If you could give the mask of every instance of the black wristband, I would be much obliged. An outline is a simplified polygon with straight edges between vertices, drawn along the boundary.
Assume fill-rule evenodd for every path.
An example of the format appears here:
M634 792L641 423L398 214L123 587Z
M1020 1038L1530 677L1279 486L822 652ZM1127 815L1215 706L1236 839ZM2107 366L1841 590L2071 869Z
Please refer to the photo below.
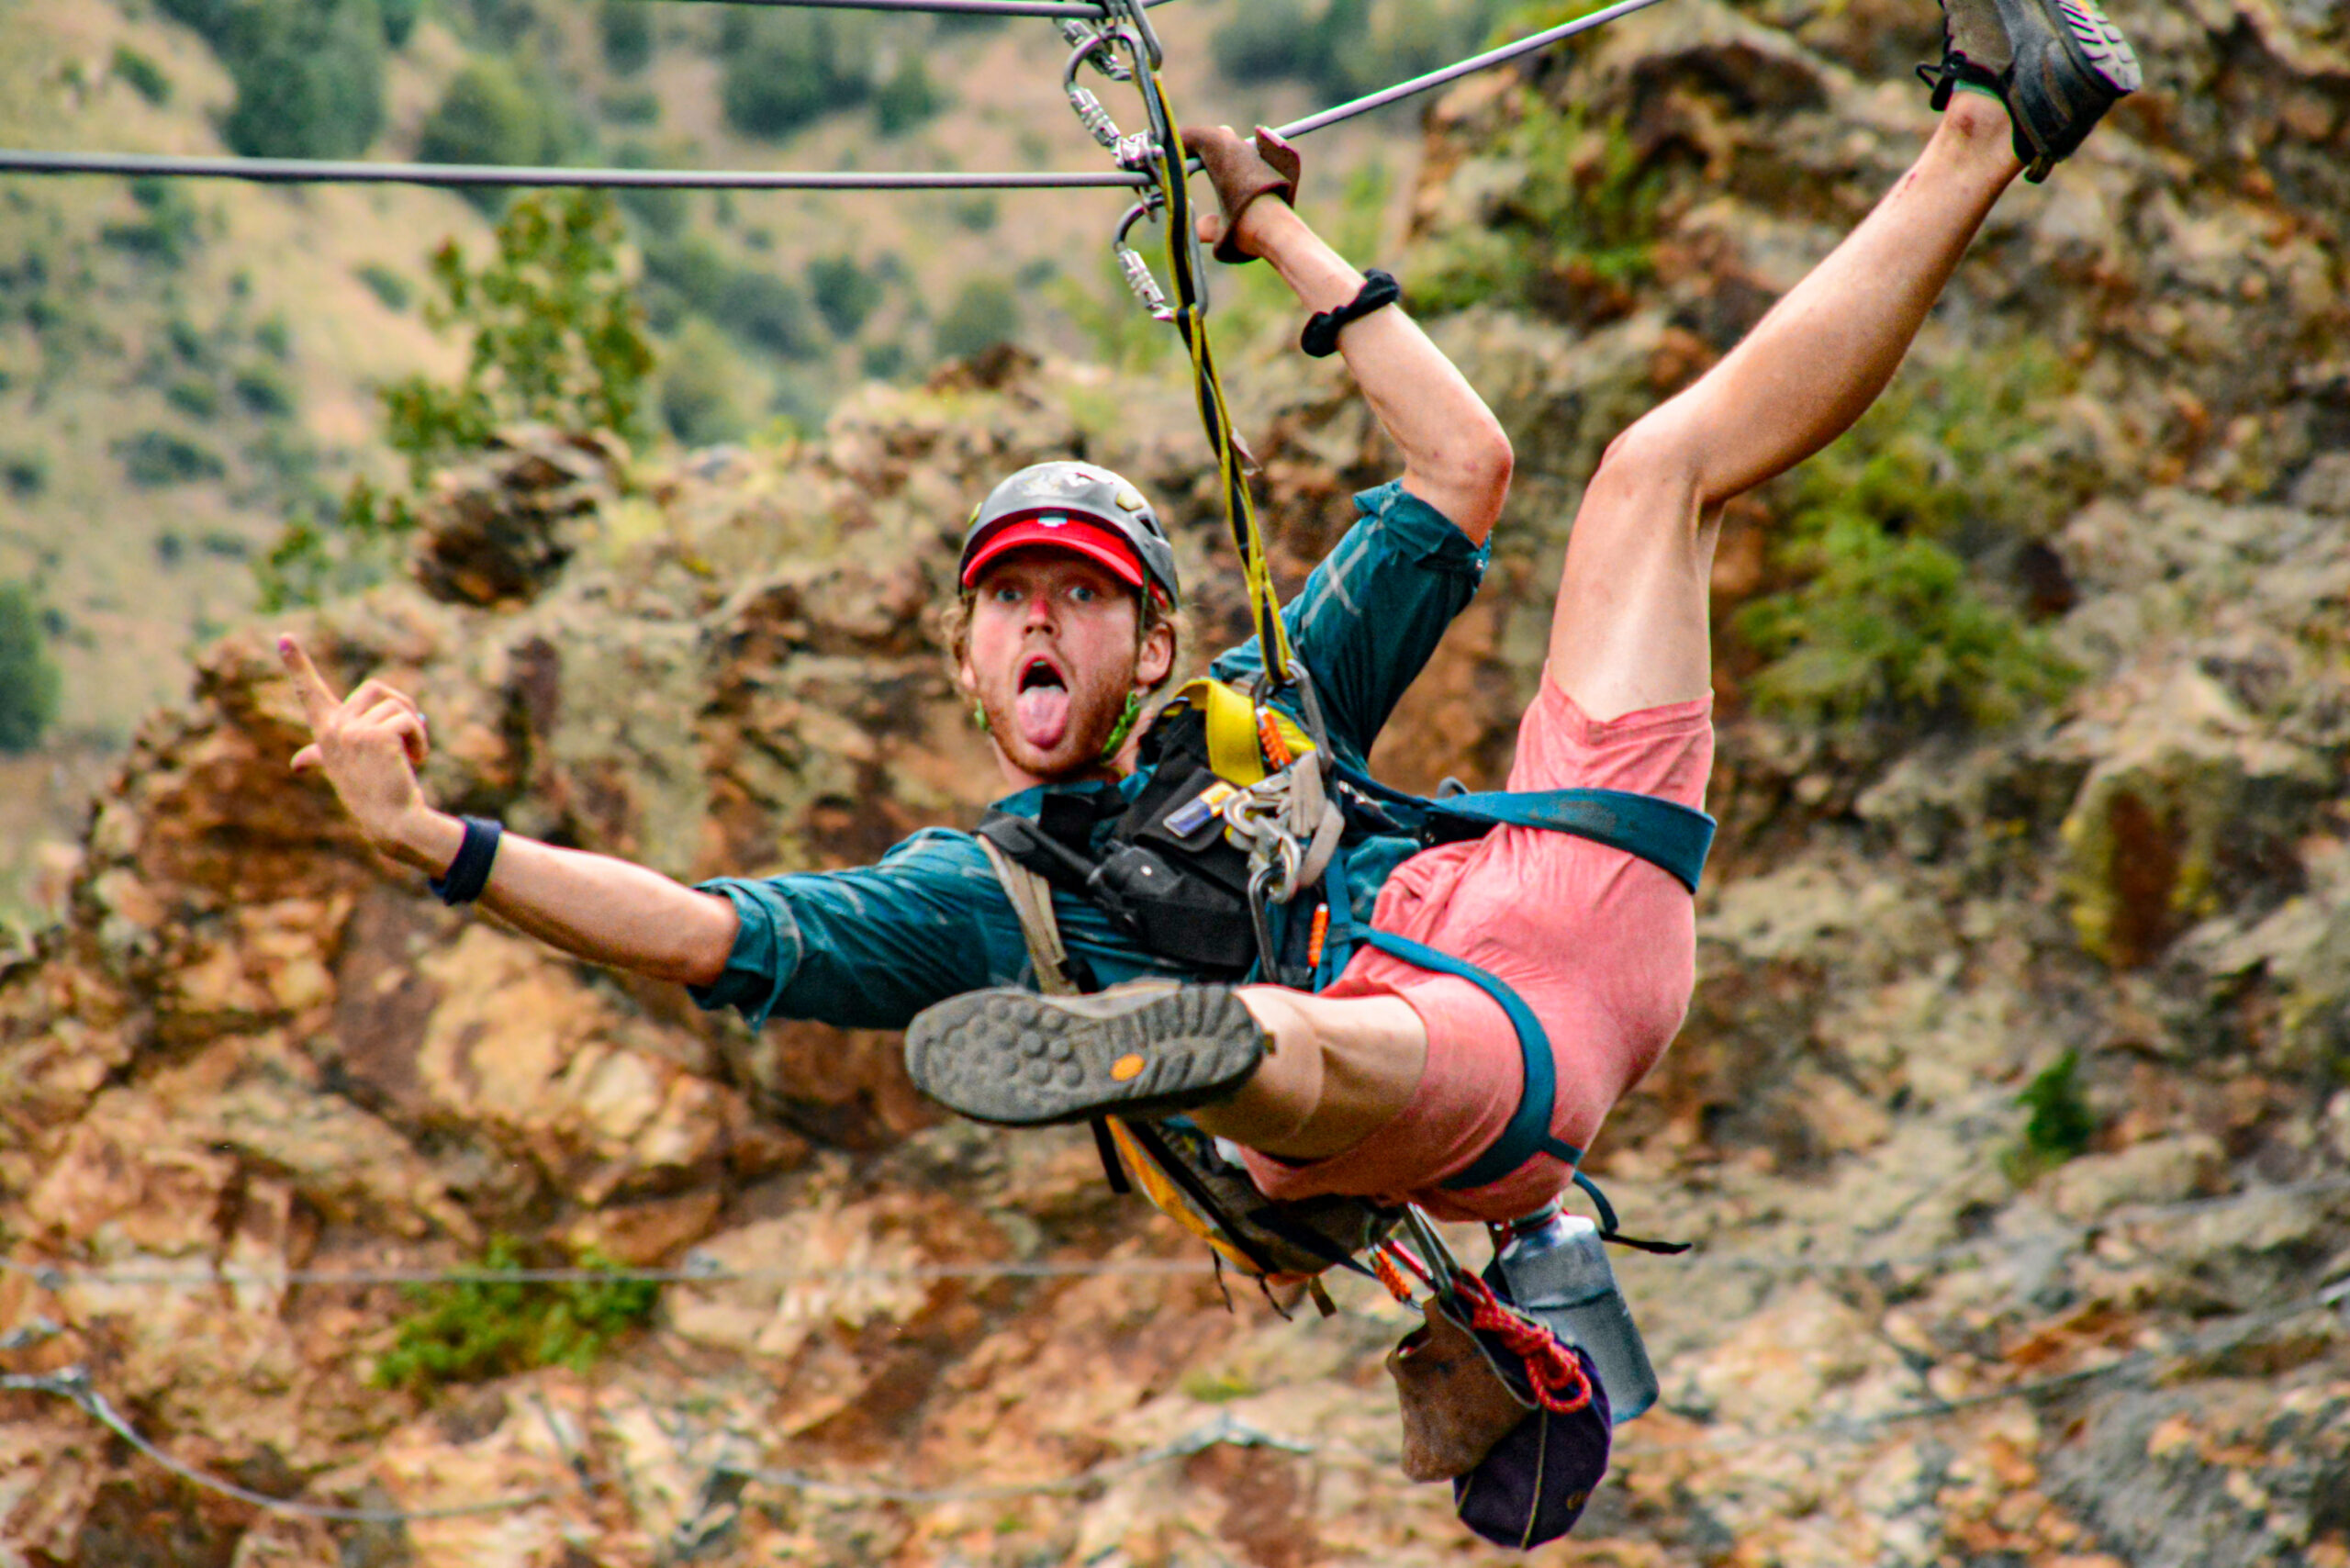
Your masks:
M1388 273L1374 269L1365 273L1365 283L1352 301L1337 309L1315 314L1307 321L1301 335L1300 347L1304 353L1315 358L1326 357L1337 352L1338 333L1345 326L1376 310L1399 303L1403 297L1399 283Z
M467 817L463 819L464 833L459 850L444 875L429 882L430 890L445 904L453 906L476 901L487 888L502 832L502 825L495 820Z

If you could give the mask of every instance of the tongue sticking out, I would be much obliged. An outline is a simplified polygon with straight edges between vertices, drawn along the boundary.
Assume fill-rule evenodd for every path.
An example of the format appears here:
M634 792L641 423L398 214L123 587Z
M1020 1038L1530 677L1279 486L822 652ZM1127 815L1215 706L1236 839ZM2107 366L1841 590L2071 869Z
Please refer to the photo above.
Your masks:
M1014 707L1022 739L1039 751L1049 751L1060 744L1068 730L1069 719L1069 693L1059 685L1036 685L1019 691Z

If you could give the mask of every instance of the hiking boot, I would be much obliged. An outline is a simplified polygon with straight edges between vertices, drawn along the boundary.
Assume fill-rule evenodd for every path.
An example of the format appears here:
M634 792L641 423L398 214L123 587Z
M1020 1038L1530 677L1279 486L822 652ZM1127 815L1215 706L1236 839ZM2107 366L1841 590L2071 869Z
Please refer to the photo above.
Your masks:
M2014 150L2031 183L2042 183L2054 164L2074 152L2109 106L2142 84L2142 72L2130 44L2093 0L1942 0L1944 52L1939 66L1919 66L1919 76L1932 88L1931 105L1938 112L1947 106L1952 91L1964 85L1979 88L1998 98L2010 115Z
M920 1014L906 1031L906 1066L917 1089L972 1119L1011 1126L1075 1123L1103 1114L1147 1118L1208 1103L1236 1092L1257 1069L1270 1039L1230 987L1142 982L1091 995L1046 996L1014 989L990 989L949 998Z

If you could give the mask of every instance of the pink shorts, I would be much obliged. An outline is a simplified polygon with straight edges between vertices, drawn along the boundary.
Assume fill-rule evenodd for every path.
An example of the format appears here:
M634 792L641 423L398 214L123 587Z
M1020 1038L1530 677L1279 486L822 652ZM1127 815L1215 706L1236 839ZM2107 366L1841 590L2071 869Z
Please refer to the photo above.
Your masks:
M1407 859L1380 891L1372 924L1484 969L1519 994L1548 1031L1558 1071L1551 1135L1587 1148L1611 1107L1646 1074L1682 1025L1694 985L1695 924L1692 896L1665 871L1629 854L1558 831L1504 826L1473 842L1438 846ZM1472 981L1432 973L1364 946L1326 996L1399 995L1417 1012L1430 1036L1426 1071L1404 1112L1351 1150L1297 1167L1246 1150L1251 1177L1274 1200L1342 1193L1417 1204L1439 1219L1505 1221L1531 1212L1564 1189L1572 1174L1560 1159L1539 1155L1500 1182L1453 1193L1438 1185L1493 1144L1516 1108L1525 1076L1516 1034L1501 1007ZM1701 807L1713 752L1710 696L1595 722L1549 676L1522 724L1507 789L1603 788L1644 793Z

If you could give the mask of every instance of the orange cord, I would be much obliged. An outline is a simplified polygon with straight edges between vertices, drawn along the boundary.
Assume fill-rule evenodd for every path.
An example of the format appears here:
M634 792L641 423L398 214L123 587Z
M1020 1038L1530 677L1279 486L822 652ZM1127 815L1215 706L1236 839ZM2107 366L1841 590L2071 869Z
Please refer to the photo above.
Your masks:
M1326 902L1316 906L1314 912L1310 929L1308 951L1308 967L1318 970L1323 957L1329 923L1329 907Z
M1259 737L1265 756L1273 770L1278 771L1291 765L1295 758L1280 732L1274 714L1270 708L1260 707L1257 710Z

